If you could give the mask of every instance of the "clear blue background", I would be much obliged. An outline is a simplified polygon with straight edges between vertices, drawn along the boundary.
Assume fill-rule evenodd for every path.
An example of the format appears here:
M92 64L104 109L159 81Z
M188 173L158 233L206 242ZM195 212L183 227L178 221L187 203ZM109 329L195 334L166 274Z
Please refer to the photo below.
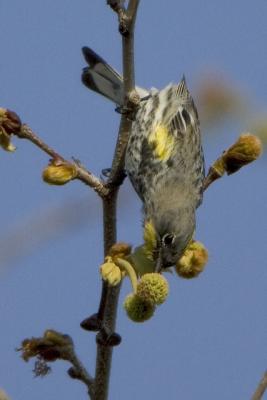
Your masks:
M204 202L198 212L197 238L205 243L211 255L206 271L196 280L186 281L169 274L171 292L167 302L158 309L154 317L144 325L133 324L125 315L121 305L124 297L130 290L129 282L125 283L121 294L117 330L123 337L122 345L115 349L110 387L110 399L217 399L249 399L266 367L266 266L267 252L266 229L267 201L266 154L260 160L236 174L215 184L207 191ZM33 361L25 364L15 351L23 338L41 335L46 328L53 328L72 335L79 355L93 374L95 359L94 335L81 330L78 323L97 309L100 290L98 267L102 260L101 206L94 193L78 181L62 187L49 187L39 177L49 158L28 142L13 140L19 149L13 154L0 152L0 180L1 186L0 225L0 386L7 391L13 400L86 398L85 387L80 383L69 379L65 373L67 365L61 361L52 365L53 373L43 379L32 378ZM83 45L89 45L120 70L121 66L121 47L116 18L102 0L65 1L3 0L0 6L1 29L0 88L0 105L14 110L46 141L67 157L76 156L96 174L111 163L119 120L113 106L81 85L80 73L84 63L80 50ZM138 85L162 87L171 81L178 81L184 72L194 96L194 83L201 72L214 69L222 72L252 95L254 106L263 108L267 105L266 0L250 1L155 1L141 1L136 28L136 76ZM125 182L119 198L118 239L139 245L142 237L140 203L129 183ZM233 124L203 137L207 166L246 128L245 124Z

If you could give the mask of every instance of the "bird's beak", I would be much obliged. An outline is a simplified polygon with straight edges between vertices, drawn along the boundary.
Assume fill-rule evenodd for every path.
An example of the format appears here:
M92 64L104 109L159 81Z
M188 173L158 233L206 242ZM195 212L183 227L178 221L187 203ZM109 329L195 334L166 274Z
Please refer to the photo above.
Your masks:
M160 248L157 259L156 263L155 272L160 273L160 272L162 268L162 249Z

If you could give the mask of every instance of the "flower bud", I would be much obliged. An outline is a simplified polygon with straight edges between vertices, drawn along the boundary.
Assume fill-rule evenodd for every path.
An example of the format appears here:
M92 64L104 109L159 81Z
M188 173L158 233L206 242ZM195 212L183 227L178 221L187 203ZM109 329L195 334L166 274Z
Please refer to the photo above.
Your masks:
M225 151L222 157L227 174L229 175L237 171L242 167L254 161L261 155L262 151L262 144L260 140L257 136L247 133L240 136L236 143L233 144L229 149Z
M1 128L9 135L19 133L19 132L21 128L21 121L18 115L14 112L7 109L1 108L0 109L0 130Z
M50 341L53 345L62 346L73 346L73 342L70 336L56 331L51 329L45 331L43 336L44 338L45 339Z
M109 285L114 286L118 285L120 283L122 278L122 274L120 268L114 263L110 257L106 257L106 262L100 266L100 272L103 280L107 282L108 282Z
M36 357L46 362L51 362L57 359L69 360L73 351L73 342L70 336L61 333L51 329L45 331L43 337L38 338L34 337L30 339L25 339L22 341L21 348L17 349L22 352L22 357L26 362L31 358Z
M128 316L132 321L137 322L143 322L149 319L153 316L155 310L155 306L151 302L147 302L141 299L136 295L134 294L129 294L125 299L124 303L124 307Z
M136 295L141 299L146 302L150 302L155 305L158 305L164 303L167 297L169 292L169 288L167 280L159 273L149 273L144 275L143 275L139 282L137 286L137 290Z
M50 164L45 168L42 174L42 177L45 182L52 185L63 185L67 183L73 179L77 176L77 170L75 165L64 161L58 160L52 160Z
M178 275L184 278L188 279L196 277L203 271L206 264L208 260L208 252L202 243L193 241L189 245L186 249L182 257L177 261L175 269Z
M46 339L42 338L36 338L32 337L34 338L23 340L22 345L23 346L19 349L17 349L22 351L22 356L23 360L27 362L30 358L37 357L41 357L46 361L55 361L55 360L60 358L60 350L52 343Z
M3 131L2 132L0 127L0 148L1 146L3 150L10 152L14 152L16 149L16 147L12 144L10 140L10 136L8 135Z
M123 258L130 254L131 252L131 246L128 244L123 242L119 242L111 246L111 247L108 253L109 256L114 258L115 257Z
M21 127L21 123L20 119L17 115L17 114L9 110L2 108L0 108L0 147L1 147L6 151L13 152L16 148L11 142L11 134L15 134L20 131Z

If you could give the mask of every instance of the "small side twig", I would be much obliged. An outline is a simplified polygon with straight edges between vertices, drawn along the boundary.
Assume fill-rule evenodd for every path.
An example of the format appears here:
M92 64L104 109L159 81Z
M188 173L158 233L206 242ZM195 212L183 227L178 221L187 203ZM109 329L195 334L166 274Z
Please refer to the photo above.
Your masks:
M124 6L125 0L107 0L107 5L108 5L112 8L114 12L118 13L123 12L125 12L125 10Z
M69 162L66 160L52 148L45 143L27 124L22 124L20 131L15 135L22 139L27 139L38 147L43 151L56 160L60 160L64 162ZM78 162L75 162L75 165L77 173L76 179L78 179L95 190L95 191L100 197L104 197L108 194L108 190L105 186L101 181Z
M208 173L204 180L203 187L203 192L215 181L220 178L225 174L230 175L238 171L243 167L255 161L262 153L262 144L259 138L253 134L247 133L242 133L235 143L222 153L222 154L212 165L209 169Z
M94 379L90 375L78 357L74 351L73 350L69 356L69 361L72 365L72 366L68 371L69 376L74 379L77 379L84 383L87 386L88 392L92 399L93 393Z
M63 157L60 155L53 149L49 146L39 137L33 131L27 124L22 124L20 131L15 135L22 139L26 139L33 143L34 144L50 156L55 159L59 159L63 161L65 161Z
M204 191L216 180L222 177L213 167L210 167L210 168L207 175L204 180L203 187L203 191Z
M267 371L265 371L265 372L256 389L256 390L253 395L251 399L252 400L261 400L267 388Z
M124 5L125 1L123 0L107 0L107 3L112 9L118 15L119 27L120 32L123 32L125 24L126 18L126 11Z
M35 376L44 376L52 369L46 364L60 360L68 361L72 366L68 371L69 376L74 379L78 379L86 385L91 398L93 391L94 380L88 372L76 354L73 341L70 336L48 328L44 333L42 337L37 337L27 338L22 341L21 347L16 350L20 351L22 359L26 362L33 358L36 359L34 371Z

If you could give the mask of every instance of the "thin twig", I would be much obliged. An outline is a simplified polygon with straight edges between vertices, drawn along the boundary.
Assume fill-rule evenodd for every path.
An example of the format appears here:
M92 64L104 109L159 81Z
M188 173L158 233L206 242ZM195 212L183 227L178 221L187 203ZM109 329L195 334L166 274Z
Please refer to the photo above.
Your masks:
M123 31L124 29L125 24L126 20L126 13L124 5L125 1L123 0L107 0L107 3L118 16L119 28L120 31Z
M261 400L267 388L267 372L266 370L261 380L258 385L258 386L251 399L252 400Z
M93 397L94 380L93 378L88 372L76 354L73 350L69 358L70 363L73 365L72 370L71 368L72 374L69 369L69 374L72 378L77 379L81 381L87 386L88 392L88 393L92 399L92 395Z
M130 0L126 14L127 26L126 24L127 34L122 35L123 68L124 90L125 108L127 113L122 114L117 142L113 159L112 167L108 184L110 186L122 183L124 176L124 170L123 172L125 154L134 114L138 107L140 99L135 91L134 53L134 30L136 15L139 3L139 0Z
M19 133L15 134L22 139L26 139L30 141L54 159L70 163L66 160L53 149L49 146L39 137L32 130L27 124L23 124ZM99 194L99 196L103 198L105 196L109 193L109 189L95 176L90 172L83 167L79 162L75 162L75 165L77 173L76 179L78 179L95 190L95 192Z
M107 0L107 3L113 10L115 12L118 14L122 9L123 13L125 10L124 6L125 0Z
M61 156L53 149L45 143L37 135L27 124L23 124L19 133L17 133L17 136L22 139L26 139L30 141L50 156L54 159L59 159L63 161L65 161L63 157Z
M127 114L122 114L118 137L108 186L110 189L110 194L103 201L104 227L104 253L106 255L111 246L116 242L116 211L117 195L119 187L123 180L124 170L123 172L125 152L132 123L132 119L128 118ZM122 33L123 49L123 67L125 108L130 108L132 112L138 105L133 94L135 88L134 71L134 31L135 21L139 0L130 0L126 12L125 10L127 25L127 34ZM96 370L95 375L94 400L106 400L108 397L108 390L112 358L112 347L107 346L98 342L97 347ZM116 324L117 307L120 289L120 286L110 288L103 282L99 313L104 328L114 332ZM108 4L112 3L115 4L115 1L108 1ZM121 0L116 3L122 5Z
M216 180L222 177L223 176L219 174L217 170L216 170L212 167L210 167L210 168L207 175L206 176L203 183L203 192Z

